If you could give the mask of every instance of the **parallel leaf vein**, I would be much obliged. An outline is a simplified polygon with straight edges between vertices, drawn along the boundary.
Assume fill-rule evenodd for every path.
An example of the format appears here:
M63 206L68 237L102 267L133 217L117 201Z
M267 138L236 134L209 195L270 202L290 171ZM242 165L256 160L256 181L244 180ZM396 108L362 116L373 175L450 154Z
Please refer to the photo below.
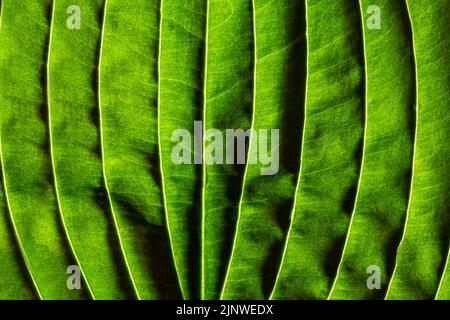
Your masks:
M206 175L205 152L206 113L207 103L207 85L208 63L208 48L209 26L209 0L206 0L205 34L204 62L203 79L203 92L202 115L202 174L201 207L201 252L200 289L200 298L203 300L205 297L205 233L206 195Z

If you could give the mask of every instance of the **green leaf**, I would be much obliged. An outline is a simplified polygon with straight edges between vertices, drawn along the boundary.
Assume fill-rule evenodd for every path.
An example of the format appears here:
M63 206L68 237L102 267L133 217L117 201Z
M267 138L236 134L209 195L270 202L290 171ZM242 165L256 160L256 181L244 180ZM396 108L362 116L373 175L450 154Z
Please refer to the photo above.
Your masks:
M162 190L167 218L167 222L173 250L173 255L183 297L189 299L200 297L201 273L201 212L202 204L201 200L202 176L202 166L191 164L177 165L172 162L171 156L174 143L171 139L173 132L178 129L185 129L192 132L195 120L202 120L203 79L205 55L206 15L206 1L199 0L185 1L181 3L177 1L163 0L161 7L161 16L162 20L160 34L158 117L162 180L163 184Z
M0 299L437 299L450 300L449 156L450 102L448 5L445 1L331 0L156 0L136 1L108 0L2 0L0 22ZM235 129L247 135L243 149L233 151L234 163L245 158L245 162L230 164L230 144L239 145ZM80 268L80 274L70 272L74 264ZM79 291L70 287L80 281ZM189 160L176 161L183 155Z
M362 35L360 14L357 6L347 1L307 1L307 31L308 53L306 112L297 189L295 195L290 225L282 258L273 292L270 298L279 299L293 298L326 299L329 293L343 247L352 211L360 168L363 141L364 95L364 73L363 48L359 45Z
M450 80L448 74L450 41L448 37L448 4L440 1L430 5L424 1L407 1L408 10L412 25L415 62L416 66L416 93L417 97L415 141L411 190L403 235L397 254L396 265L387 296L388 299L430 299L449 296L448 276L443 273L448 269L450 208L448 198L450 191L450 182L448 178L449 158L450 117L448 111L448 103L450 99Z
M228 128L240 128L245 131L251 126L254 103L253 89L255 76L254 71L254 57L256 48L253 21L254 10L252 1L244 0L233 0L226 2L217 0L209 2L207 17L206 55L205 74L203 92L203 104L204 148L202 182L202 244L201 251L202 267L201 275L202 287L201 298L218 299L230 254L237 211L244 170L244 165L230 164L220 165L214 164L206 165L206 153L213 140L205 134L207 129L218 129L224 137ZM227 143L226 137L223 142Z
M396 248L401 236L408 200L411 175L410 170L411 166L414 135L414 113L415 94L414 65L412 53L410 25L405 2L377 1L382 14L382 27L378 29L369 29L366 22L372 13L366 11L373 2L364 0L359 2L362 13L364 32L364 51L366 62L366 105L365 146L358 192L352 213L352 217L335 282L329 296L333 299L366 299L383 298L395 263ZM381 288L377 290L368 290L366 280L369 276L371 267L378 267L381 273Z
M161 174L159 168L158 135L158 87L159 83L158 70L159 46L160 8L151 2L129 3L119 0L106 0L100 51L98 83L98 101L100 121L99 128L101 139L100 149L102 154L104 182L109 203L104 205L110 207L124 260L135 293L139 299L175 299L181 296L176 273L173 263L171 245L167 228L161 186Z
M437 291L435 297L435 299L440 300L450 300L450 250L446 260L445 268L441 277Z
M49 150L47 83L47 64L50 18L52 10L51 1L20 1L2 1L2 21L0 37L0 47L9 49L0 51L0 71L2 78L0 84L1 126L1 149L4 193L12 228L31 282L35 298L54 299L74 299L85 297L84 291L77 290L71 291L67 289L66 283L67 277L66 272L67 266L75 264L72 253L67 246L67 242L60 224L59 210L53 184L51 156Z
M257 132L261 129L279 129L282 143L279 150L280 156L280 167L276 175L261 175L262 165L246 165L244 185L238 209L238 217L234 242L226 276L221 295L225 299L262 299L269 295L278 265L278 259L282 248L283 232L286 228L289 209L292 203L291 199L295 189L295 180L298 170L297 150L291 147L300 145L302 118L302 106L304 97L305 45L305 36L304 6L301 2L283 1L255 1L254 15L255 31L255 51L256 57L252 128Z
M96 73L98 57L98 44L101 33L101 14L104 1L81 1L77 4L84 8L83 21L83 37L66 27L67 8L71 5L71 1L53 1L52 27L50 36L51 43L48 61L48 101L50 144L56 195L62 222L71 248L77 260L76 263L82 271L86 285L93 299L119 299L128 297L121 290L120 277L128 276L115 266L115 256L120 257L120 252L113 252L110 245L116 241L110 217L111 213L102 183L102 167L98 127L98 117Z
M2 185L2 194L0 200L2 204L0 218L0 255L2 258L2 262L0 265L0 277L2 280L2 284L0 292L0 299L30 299L34 298L34 293L33 286L30 286L26 267L20 253L20 248L17 244L15 234L11 227L9 213L9 209L6 204L5 191L4 187ZM2 176L2 181L4 184L4 180Z

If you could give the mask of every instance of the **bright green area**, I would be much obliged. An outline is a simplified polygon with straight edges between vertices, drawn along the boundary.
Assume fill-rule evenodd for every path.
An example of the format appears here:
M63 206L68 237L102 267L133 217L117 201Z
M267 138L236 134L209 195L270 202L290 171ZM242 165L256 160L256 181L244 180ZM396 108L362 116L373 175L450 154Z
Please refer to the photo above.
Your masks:
M450 119L448 108L450 99L448 5L447 1L329 0L157 0L135 1L111 0L1 0L0 29L0 299L450 299L449 157ZM257 163L226 164L227 129L253 129L252 144L247 139L243 156L248 162L255 153ZM69 290L67 270L72 264L81 267L81 290ZM173 149L180 141L173 132L190 135L187 150ZM223 147L215 152L217 164L205 164L213 146ZM271 164L263 161L267 151L272 156L274 175L264 175ZM200 140L194 141L194 121L202 121ZM189 159L187 164L177 164L172 160L184 153ZM279 146L275 142L271 130L279 130ZM269 150L260 150L266 134ZM206 135L206 129L217 129L214 136ZM202 163L193 163L196 153Z

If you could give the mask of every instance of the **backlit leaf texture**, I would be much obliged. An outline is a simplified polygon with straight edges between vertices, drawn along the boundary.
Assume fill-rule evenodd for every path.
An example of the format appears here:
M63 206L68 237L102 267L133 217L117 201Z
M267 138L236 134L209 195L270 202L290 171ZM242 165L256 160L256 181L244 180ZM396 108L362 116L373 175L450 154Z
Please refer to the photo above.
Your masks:
M0 33L0 299L412 299L450 299L450 146L450 78L449 1L412 0L187 0L78 0L1 0ZM265 176L263 162L250 163L251 153L258 149L262 131L279 130L279 145L269 143L271 156L280 156L275 174ZM226 163L226 131L231 129L251 132L243 145L244 163ZM177 129L190 134L189 163L177 164L173 159ZM206 162L216 137L209 134L214 128L224 140L223 163ZM73 265L80 269L81 289L70 288ZM373 287L373 278L379 276L379 284ZM72 24L79 17L79 28Z

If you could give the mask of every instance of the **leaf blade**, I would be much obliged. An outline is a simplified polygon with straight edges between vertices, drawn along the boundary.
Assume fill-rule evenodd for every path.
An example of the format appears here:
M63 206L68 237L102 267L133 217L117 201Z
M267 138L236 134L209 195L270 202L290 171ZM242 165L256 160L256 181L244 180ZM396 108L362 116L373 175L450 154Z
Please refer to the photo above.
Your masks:
M448 136L449 120L445 106L449 99L447 69L449 57L441 52L448 52L449 41L447 35L446 6L440 2L433 6L428 6L420 1L413 2L406 1L413 32L413 42L416 65L416 93L417 97L416 114L416 141L412 184L410 198L410 204L401 242L398 249L396 264L387 295L386 299L431 299L435 298L445 266L449 245L449 231L446 225L448 221L448 203L446 199L449 189L448 180L442 178L448 170L447 162L449 151L444 142ZM442 124L438 126L430 125L435 123Z
M22 244L10 207L6 182L4 177L3 154L0 134L0 157L1 167L2 193L1 204L5 198L6 208L2 207L2 213L0 216L0 253L2 260L0 271L3 280L3 284L0 291L0 299L33 299L36 295L40 300L42 297L33 275L28 258ZM31 281L26 281L21 272L24 268L26 273ZM22 260L24 265L23 269L19 267L20 265L20 260Z
M79 299L85 297L83 290L69 291L66 284L66 270L73 258L61 233L52 183L48 176L51 172L49 152L47 147L48 135L44 110L39 109L46 106L45 90L45 65L50 23L48 16L51 9L51 1L34 2L30 1L18 3L3 0L1 44L10 49L1 51L0 67L4 76L0 84L2 91L0 97L2 104L2 148L4 177L8 192L11 214L26 255L39 292L43 299ZM15 27L20 24L26 30L33 30L32 41L29 35ZM15 95L17 88L20 88L21 96Z
M174 266L177 279L183 300L186 296L183 290L183 285L181 282L180 273L178 270L177 259L175 255L175 250L173 244L173 236L171 231L167 205L167 199L165 183L164 171L162 163L163 156L161 146L162 142L161 131L161 65L162 39L163 21L164 17L163 12L164 4L164 0L160 0L159 7L159 16L158 41L157 74L158 72L157 79L157 129L159 169L161 177L161 187L162 197L164 209L164 215L167 227L168 237L170 244L170 249L172 253L172 257L174 262Z
M293 144L294 149L286 142L280 146L272 145L268 147L280 153L279 171L274 175L261 176L261 171L267 164L248 164L240 202L240 212L236 229L232 255L229 263L227 277L221 293L222 299L263 299L269 297L275 278L278 259L277 249L281 247L284 229L286 230L286 208L291 205L291 197L295 188L295 179L299 164L292 154L297 155L300 137L300 129L303 115L299 107L303 99L303 79L304 55L302 54L304 25L303 16L304 8L302 2L280 1L274 2L254 1L254 19L255 37L257 45L255 67L255 88L253 120L252 128L260 134L261 129L271 130L279 129L280 137ZM289 72L284 68L290 63ZM270 202L266 201L270 195Z
M216 1L208 1L207 47L203 95L203 123L204 127L203 138L203 226L203 299L217 299L226 274L226 267L233 239L233 231L239 204L239 199L244 177L244 164L238 164L236 159L232 159L234 164L229 164L228 153L232 147L238 155L246 157L247 145L237 151L236 146L230 147L227 134L240 129L244 131L251 128L253 112L254 94L255 43L254 38L253 16L254 12L253 1L243 0L233 0L228 2ZM214 155L220 154L218 163L213 163L213 146L219 146Z
M360 150L363 133L363 83L363 72L359 42L360 16L353 3L341 1L331 3L326 0L313 3L308 2L307 10L309 35L307 100L304 144L302 152L303 162L296 196L298 199L292 216L290 237L286 246L286 255L272 299L324 299L328 297L347 231L351 214L360 166ZM312 32L312 30L321 30L327 25L334 26L326 32ZM335 81L339 77L339 84Z
M130 272L133 276L140 299L172 299L179 298L180 292L176 277L164 213L164 204L161 192L161 174L159 170L158 135L158 67L157 63L158 51L158 31L160 24L160 8L150 2L130 3L114 0L108 0L104 30L102 63L100 79L101 90L105 172L107 176L112 205L116 213L115 217L122 241L123 250L126 254Z
M202 120L202 92L205 44L206 6L205 0L198 0L186 2L180 5L175 1L165 0L163 6L164 18L162 24L160 65L160 123L162 166L165 176L167 214L171 233L178 235L172 238L172 243L181 285L186 299L198 299L201 295L201 256L199 248L201 248L201 235L202 203L201 196L202 174L200 166L192 163L194 153L190 148L187 152L191 160L189 164L177 165L173 163L171 155L175 143L179 141L171 135L178 129L184 129L190 132L195 120Z
M352 222L349 229L346 246L343 252L334 289L330 297L334 299L382 299L385 293L395 260L395 249L399 241L407 206L410 181L410 173L414 135L411 125L414 121L413 108L415 96L412 48L408 45L410 41L410 32L405 3L382 1L376 3L382 14L382 29L367 29L366 24L372 12L366 12L373 3L366 1L360 1L361 15L363 25L366 62L366 139L360 179L360 186L354 208ZM381 276L380 289L370 291L366 284L367 268L374 266L380 268Z

